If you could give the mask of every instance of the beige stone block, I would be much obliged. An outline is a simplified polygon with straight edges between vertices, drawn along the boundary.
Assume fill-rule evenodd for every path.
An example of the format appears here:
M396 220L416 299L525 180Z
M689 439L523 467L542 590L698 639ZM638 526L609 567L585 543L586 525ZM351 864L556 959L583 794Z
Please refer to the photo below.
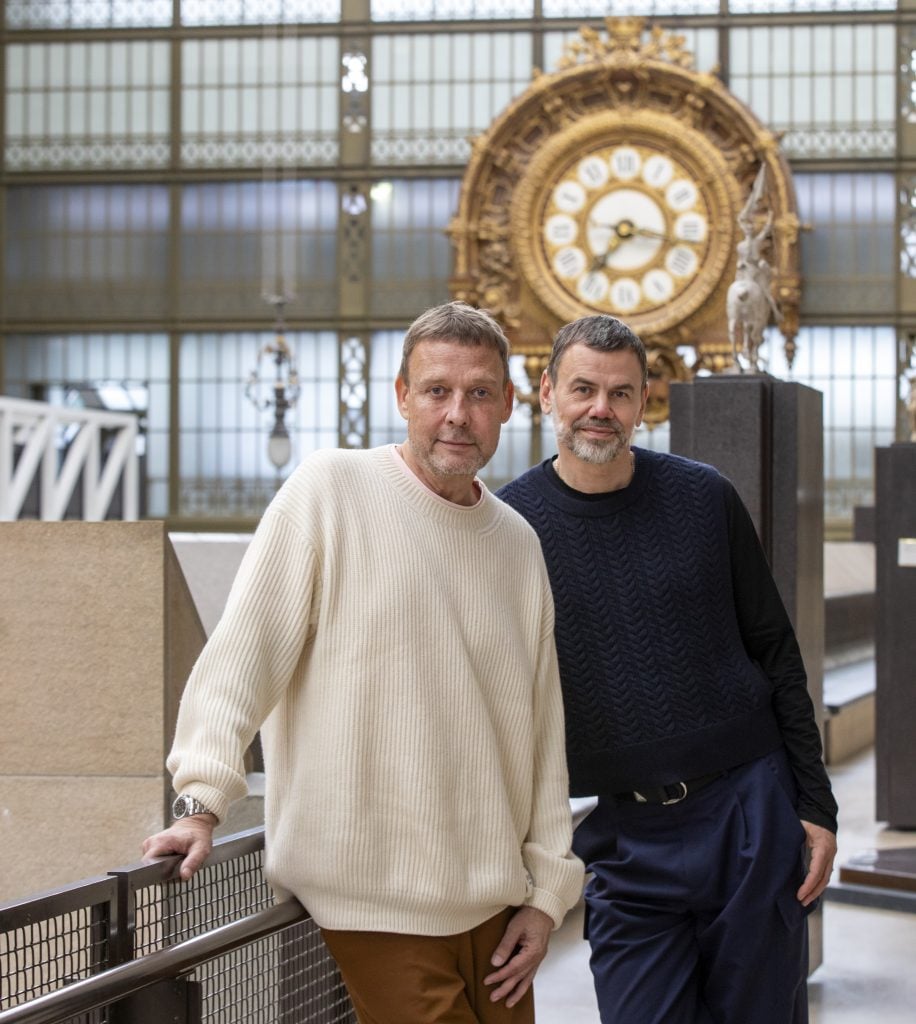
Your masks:
M0 837L0 899L17 897L100 873L139 859L140 842L166 822L170 783L163 763L172 738L180 693L204 642L203 629L163 523L44 523L34 522L0 523Z
M0 702L0 774L161 775L165 750L172 734L178 695L205 636L162 523L17 522L0 524Z
M160 778L7 776L0 779L0 902L22 897L98 875L140 860L142 840L162 827L162 783Z

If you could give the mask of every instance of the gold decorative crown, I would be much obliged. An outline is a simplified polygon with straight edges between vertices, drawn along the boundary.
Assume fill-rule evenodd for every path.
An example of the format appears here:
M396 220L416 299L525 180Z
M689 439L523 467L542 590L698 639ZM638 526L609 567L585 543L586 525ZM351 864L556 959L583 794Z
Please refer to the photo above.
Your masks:
M607 34L604 39L597 30L584 26L579 29L579 38L567 44L557 63L558 70L595 62L614 62L622 64L635 64L647 59L665 61L686 69L694 69L694 57L686 48L685 37L668 32L657 26L653 26L644 41L646 17L608 17L604 19Z

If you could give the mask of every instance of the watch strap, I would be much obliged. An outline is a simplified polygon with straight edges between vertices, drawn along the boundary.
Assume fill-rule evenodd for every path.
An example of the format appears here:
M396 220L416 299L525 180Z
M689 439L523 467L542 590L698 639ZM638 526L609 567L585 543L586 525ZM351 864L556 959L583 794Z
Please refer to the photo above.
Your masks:
M213 812L200 801L193 797L183 794L177 797L173 804L172 809L173 817L177 820L192 816L206 814L213 814Z

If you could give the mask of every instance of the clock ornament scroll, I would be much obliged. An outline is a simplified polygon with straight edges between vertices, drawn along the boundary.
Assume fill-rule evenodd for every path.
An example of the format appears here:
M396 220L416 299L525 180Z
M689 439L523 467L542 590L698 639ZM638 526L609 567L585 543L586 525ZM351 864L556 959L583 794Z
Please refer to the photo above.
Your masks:
M644 18L607 18L605 34L584 28L551 74L536 72L529 87L476 139L462 185L458 212L448 230L455 250L452 296L492 310L505 326L515 352L525 355L530 366L539 366L561 324L598 311L621 317L642 337L650 352L654 396L647 419L653 424L667 419L667 381L687 378L699 369L722 371L734 362L726 321L726 293L735 276L738 222L761 168L766 168L764 206L772 215L769 231L773 297L783 315L780 324L790 356L797 331L800 296L797 243L799 226L791 174L775 138L714 74L697 72L681 38L655 28L647 32Z

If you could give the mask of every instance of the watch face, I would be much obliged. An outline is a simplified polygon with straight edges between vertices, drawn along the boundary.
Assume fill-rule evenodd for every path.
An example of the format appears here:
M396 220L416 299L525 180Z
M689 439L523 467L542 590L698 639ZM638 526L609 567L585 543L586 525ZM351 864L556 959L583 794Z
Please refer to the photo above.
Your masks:
M677 301L695 283L708 257L712 211L708 190L675 154L646 144L619 143L600 146L563 164L541 193L536 219L541 235L536 241L549 276L572 303L625 318L650 314Z

